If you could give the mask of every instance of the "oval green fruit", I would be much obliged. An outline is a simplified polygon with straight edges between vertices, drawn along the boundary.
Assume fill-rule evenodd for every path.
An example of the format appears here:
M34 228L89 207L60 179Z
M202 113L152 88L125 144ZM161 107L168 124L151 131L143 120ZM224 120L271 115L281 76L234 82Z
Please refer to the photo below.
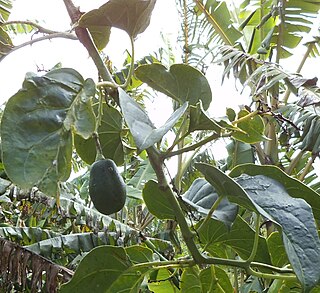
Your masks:
M90 172L89 193L95 208L100 212L106 215L112 214L122 209L125 204L126 198L126 187L123 179L119 173L116 165L113 161L109 159L99 160L92 164Z

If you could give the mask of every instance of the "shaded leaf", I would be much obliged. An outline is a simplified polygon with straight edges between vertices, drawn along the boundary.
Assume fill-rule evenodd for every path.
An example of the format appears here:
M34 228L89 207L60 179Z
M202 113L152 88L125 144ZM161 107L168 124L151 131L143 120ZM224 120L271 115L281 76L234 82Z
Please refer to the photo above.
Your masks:
M88 29L91 35L95 45L99 51L103 50L109 42L111 31L111 27L109 26L89 26Z
M104 104L102 117L101 124L98 128L98 134L100 142L104 157L107 158L112 159L118 166L123 164L124 160L124 148L121 137L123 118L118 110L110 106ZM96 146L94 139L91 137L88 139L84 139L76 134L74 141L75 146L76 150L79 155L86 163L91 164L95 161L97 153Z
M162 139L162 138L177 122L187 109L188 104L186 103L174 112L162 127L156 128L150 120L148 116L145 112L136 101L129 96L121 89L119 89L119 95L120 105L123 112L124 117L128 125L137 146L140 151L141 151L150 147Z
M218 247L231 247L244 261L250 256L254 242L255 232L242 218L238 215L230 230L222 223L216 220L212 219L203 225L202 226L200 221L197 227L201 226L201 229L198 229L198 233L201 239L201 243L205 248L208 252L216 252ZM258 248L257 253L255 257L255 261L263 262L270 264L271 262L266 241L263 237L259 236ZM218 255L220 257L224 256Z
M203 108L201 100L196 105L196 106L191 105L190 108L190 117L189 130L187 131L192 132L198 130L212 130L216 132L218 137L221 131L221 128L219 124L218 124L213 120L208 117Z
M124 248L111 246L102 246L94 249L83 258L78 267L71 281L61 286L60 292L89 292L93 291L98 293L101 292L106 292L111 287L112 283L118 279L123 273L125 271L132 266L132 265L126 253Z
M131 37L135 38L139 34L143 32L149 25L152 12L156 2L156 0L110 0L99 8L100 9L95 9L86 13L80 18L79 25L83 27L100 26L102 27L111 26L121 29L127 32Z
M293 198L292 199L283 185L274 179L261 175L251 176L243 174L236 180L246 191L255 204L262 208L267 217L281 226L282 230L282 235L286 251L291 264L296 274L304 289L308 291L318 283L320 279L320 241L318 235L317 228L314 221L311 208L303 199Z
M168 190L167 192L160 189L157 182L153 180L151 180L146 183L144 188L143 191L143 198L146 205L150 213L151 213L155 216L160 219L175 219L175 215L171 205L167 198L171 196L171 195Z
M267 242L272 262L272 264L279 267L283 267L288 264L289 264L289 261L284 247L282 238L280 233L278 232L274 232L267 238Z
M210 86L205 76L199 71L193 67L185 64L175 64L171 66L169 70L161 64L155 63L140 66L134 71L137 77L154 89L163 93L179 102L181 104L188 102L192 105L196 105L201 99L204 110L207 110L212 100L212 94Z
M228 176L234 177L238 177L242 174L255 175L264 175L277 181L281 183L285 187L287 192L291 197L304 199L312 208L315 219L320 222L320 195L300 181L288 175L279 168L275 166L267 165L262 166L253 164L245 164L235 167Z
M190 205L203 215L207 215L213 205L219 196L212 185L205 180L201 178L197 178L192 184L186 193L181 197L183 201ZM226 197L224 197L212 215L212 218L219 220L225 224L230 228L232 224L235 219L238 212L238 206L234 204L230 203Z

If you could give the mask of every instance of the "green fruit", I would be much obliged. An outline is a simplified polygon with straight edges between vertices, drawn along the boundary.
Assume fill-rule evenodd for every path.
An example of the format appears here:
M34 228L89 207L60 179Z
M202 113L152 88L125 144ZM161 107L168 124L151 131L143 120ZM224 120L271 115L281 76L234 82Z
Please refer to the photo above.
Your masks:
M103 214L108 215L115 213L122 209L125 204L126 198L126 187L123 179L119 173L115 164L112 160L108 159L104 160L99 160L92 164L90 172L89 193L93 203L96 209Z

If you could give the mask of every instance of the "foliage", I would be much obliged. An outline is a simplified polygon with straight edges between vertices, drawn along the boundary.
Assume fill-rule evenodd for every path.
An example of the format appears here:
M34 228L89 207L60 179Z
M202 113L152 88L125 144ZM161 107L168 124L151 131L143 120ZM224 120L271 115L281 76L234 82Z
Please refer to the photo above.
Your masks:
M306 51L294 75L282 67L282 60L292 55L312 28L313 19L319 15L320 1L245 0L238 7L222 0L176 0L182 29L177 42L181 47L182 63L177 63L168 45L165 60L162 47L159 55L152 54L135 61L135 38L148 28L156 0L110 0L98 8L83 14L68 0L63 0L75 31L70 33L49 30L32 21L8 21L12 1L0 1L0 59L24 46L55 37L76 39L82 43L99 71L99 83L84 77L72 68L54 68L43 74L28 73L20 90L7 101L1 115L0 214L0 286L6 290L29 292L40 290L68 292L226 292L317 292L320 285L320 244L318 227L320 220L319 192L320 182L316 169L320 145L319 90L316 77L307 79L299 74L307 59L319 56L319 35L305 44ZM222 80L233 76L248 92L239 111L228 107L224 118L211 117L210 111L218 100L205 72L213 61L224 66ZM122 69L113 68L110 61L104 57L112 26L124 30L132 44ZM159 104L164 95L172 99L171 115L161 127L155 126L146 102L150 96ZM14 46L12 40L17 33L29 33L36 30L43 35L28 42ZM213 146L227 141L227 158L217 161ZM104 169L89 166L101 159L108 159ZM99 198L91 198L89 191L97 187L98 177ZM119 194L116 182L121 183L121 205L116 202ZM105 211L118 211L107 216L98 211ZM117 178L105 177L115 172Z

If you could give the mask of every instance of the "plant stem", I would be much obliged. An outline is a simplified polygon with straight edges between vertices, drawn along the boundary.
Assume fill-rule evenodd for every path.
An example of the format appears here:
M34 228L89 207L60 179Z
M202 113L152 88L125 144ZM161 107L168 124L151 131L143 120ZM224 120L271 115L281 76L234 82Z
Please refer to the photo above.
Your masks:
M121 88L126 89L131 81L132 76L133 74L134 68L135 54L134 39L131 35L130 37L131 49L131 60L128 75L126 80L124 84L120 85Z
M163 156L165 158L169 158L176 155L183 154L181 153L192 151L202 146L211 141L220 137L218 134L214 133L214 134L193 145L183 148L176 150L178 151L173 151L169 153L164 153Z
M151 164L157 176L159 188L170 195L167 198L172 208L173 208L176 219L181 229L182 235L191 254L195 262L200 263L204 263L204 258L199 251L194 241L195 233L191 232L187 223L185 216L175 195L169 185L166 178L164 171L164 166L163 159L160 154L155 148L152 147L147 149L148 156Z
M57 33L52 33L48 35L44 36L34 39L13 47L9 49L9 51L4 54L3 57L3 58L7 56L17 50L27 46L32 45L38 42L46 40L50 40L56 38L63 38L73 40L78 40L78 39L74 34L66 32L55 32Z
M313 42L309 44L305 53L296 71L296 73L300 73L302 69L305 64L306 61L309 56L310 53L315 45L315 43ZM287 104L289 97L291 92L289 88L287 88L287 89L282 100L283 102L283 103Z
M208 223L208 220L209 222L211 218L213 213L217 208L224 197L223 196L219 196L212 206L206 217L203 221L198 229L198 232L202 230L201 229L205 226L204 225Z
M256 110L252 112L251 112L247 115L240 118L232 122L232 125L237 125L237 124L247 120L259 114L260 110Z
M113 79L111 74L104 63L87 29L77 26L75 28L75 32L79 40L84 46L87 50L90 56L94 62L103 81L108 81L113 83L115 87L117 86ZM68 13L73 24L77 23L82 15L78 8L73 4L72 0L63 0L66 7Z
M299 180L302 181L303 181L305 177L309 172L310 169L316 158L316 155L312 154L303 170L302 174L299 176Z
M258 247L259 239L260 221L260 214L256 213L255 216L255 234L253 247L250 255L246 261L246 262L250 264L254 259L256 255Z

